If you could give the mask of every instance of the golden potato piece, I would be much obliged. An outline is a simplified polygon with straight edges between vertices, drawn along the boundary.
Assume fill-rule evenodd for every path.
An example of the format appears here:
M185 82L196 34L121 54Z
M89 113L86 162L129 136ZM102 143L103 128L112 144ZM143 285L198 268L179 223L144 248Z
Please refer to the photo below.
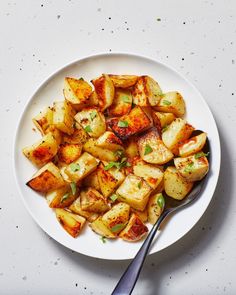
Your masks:
M141 220L143 223L147 222L148 220L148 213L146 208L144 211L140 211L132 208L130 209L131 211L131 213L135 213Z
M133 100L134 104L141 106L146 106L150 105L152 106L156 106L160 100L161 99L162 91L158 83L152 78L148 76L142 76L138 78L137 82L134 87L132 94L133 96Z
M45 131L45 134L51 133L55 139L57 143L58 147L61 144L62 140L62 132L55 127L54 125L50 125Z
M156 222L159 218L164 209L165 205L165 200L163 195L161 194L163 193L156 193L152 195L151 194L147 207L148 216L148 220L151 224L155 224Z
M138 146L137 143L137 139L135 138L130 138L130 139L126 141L125 146L125 151L127 156L132 159L133 158L137 156L139 156Z
M78 79L67 77L66 77L64 81L64 87L63 91L65 99L69 101L70 103L75 104L80 104L86 102L89 98L92 92L92 87L85 81L81 78L82 79Z
M22 150L24 155L37 166L42 166L48 162L52 160L52 159L57 153L58 148L56 139L54 137L52 133L47 133L49 134L44 135L41 140L40 140L31 146L27 147L26 147Z
M77 113L74 118L80 124L88 134L92 137L98 138L100 136L106 131L106 127L105 118L103 114L95 108L89 107L88 107Z
M160 168L150 164L148 164L141 159L140 158L136 158L133 162L133 173L137 176L144 178L144 179L152 189L156 189L161 182L163 178L163 173Z
M184 100L181 94L175 91L171 92L168 92L163 94L157 106L155 106L156 111L172 113L176 116L179 117L183 117L185 113L186 109Z
M204 153L199 153L194 155L182 158L175 158L174 161L175 166L182 177L183 177L188 181L190 182L197 181L201 180L207 173L209 169L209 164L207 159Z
M64 163L69 164L75 161L75 160L79 158L82 152L82 145L78 144L68 144L67 143L60 145L60 146L58 150L58 157L60 161Z
M77 160L66 167L65 172L68 176L71 181L77 182L81 180L94 171L99 163L99 160L94 157L88 153L86 152L84 152Z
M199 135L192 137L184 141L179 147L179 154L181 157L185 157L196 153L202 150L206 142L207 136L207 134L203 132Z
M159 135L155 129L151 129L143 135L139 137L138 142L139 153L141 158L148 163L161 165L166 163L170 161L173 157L173 153L167 148L159 137Z
M94 172L90 173L87 177L83 179L83 183L82 185L86 187L91 187L95 189L100 192L101 192L101 189L100 184L98 178L98 170L97 168Z
M58 128L61 131L65 133L70 135L73 134L74 130L73 126L74 124L74 112L70 104L65 100L63 101L58 101L54 102L53 107L53 123L57 129Z
M148 201L149 197L149 196L152 191L151 187L147 184L147 182L140 177L137 176L132 174L129 174L125 179L124 181L117 190L116 193L118 195L118 199L119 201L123 201L127 203L133 208L142 211L144 210Z
M110 127L117 136L123 140L129 138L129 137L141 132L144 131L152 126L152 122L151 121L144 111L138 106L137 106L132 109L128 115L125 115L119 118L112 118L108 120L107 121L108 126Z
M155 114L153 114L156 120L158 120L161 128L165 128L167 126L176 118L174 114L172 113L155 112L152 112Z
M128 113L129 113L132 107L132 96L130 90L126 89L116 89L114 99L112 104L109 108L108 111L110 116L114 116L114 117L126 115Z
M110 77L113 83L116 88L127 88L131 87L137 82L138 76L132 75L117 75L109 74L108 76Z
M104 224L102 220L102 216L100 216L90 224L91 229L96 233L102 236L103 237L109 238L113 239L116 238L116 235Z
M64 208L70 206L73 202L78 196L77 191L74 191L72 192L71 186L67 184L66 185L62 187L49 192L46 195L46 199L48 203L49 207L54 208Z
M119 234L119 233L126 225L129 219L130 206L128 204L121 202L112 207L111 209L102 216L102 221L107 228L114 234Z
M105 133L98 138L96 142L96 146L113 151L114 152L118 150L123 152L124 148L122 145L123 144L121 140L112 132L110 131L106 131Z
M75 144L83 145L88 139L89 138L88 134L79 123L76 122L74 126L75 126L73 134L69 135L64 133L63 140L64 143Z
M164 189L167 195L173 198L178 200L182 200L189 193L193 186L193 183L188 181L182 177L176 168L172 166L170 166L165 170L164 175Z
M26 185L39 192L46 193L46 192L54 190L63 186L64 186L65 182L60 173L60 171L51 161L44 166L34 175L33 176L30 181L27 182Z
M115 91L113 83L109 76L105 74L104 74L98 78L91 81L94 86L96 92L98 96L99 104L100 109L103 111L110 106L111 106L114 98L114 95Z
M50 125L52 125L53 121L53 112L51 108L50 107L46 107L45 109L32 119L33 122L37 128L41 133L43 135L45 135L45 131L47 130Z
M61 209L57 208L59 209L55 209L56 216L58 220L65 230L74 238L78 236L85 223L86 219L81 216L70 212L64 209Z
M82 209L81 206L81 200L79 196L69 207L69 208L73 213L78 214L83 217L90 222L92 222L97 219L99 215L96 213L87 211Z
M147 234L148 230L147 226L143 223L141 219L137 215L133 213L127 225L123 231L119 234L119 237L126 241L133 242L137 241L143 238L143 236Z
M106 198L93 188L87 188L86 190L82 190L80 194L81 202L81 206L82 210L85 210L90 212L99 213L103 213L109 210L110 208L106 200Z
M174 154L178 154L179 150L179 146L187 139L189 138L194 129L191 125L190 125L184 120L180 118L176 118L168 127L162 134L162 140L166 147L168 147Z

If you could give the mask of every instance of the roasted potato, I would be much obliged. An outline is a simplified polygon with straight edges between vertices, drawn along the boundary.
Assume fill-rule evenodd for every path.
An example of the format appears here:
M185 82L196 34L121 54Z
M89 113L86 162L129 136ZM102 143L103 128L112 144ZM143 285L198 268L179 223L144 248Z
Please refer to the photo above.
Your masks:
M135 104L141 106L146 106L150 105L152 106L156 106L160 100L161 99L162 91L158 83L152 78L148 76L142 76L138 78L137 83L136 83L132 92L134 105Z
M163 94L157 106L155 106L156 111L171 113L178 117L183 117L186 111L185 108L185 103L183 98L181 94L175 91L171 91L173 92L168 92Z
M196 153L202 150L206 142L207 136L207 134L203 132L200 135L194 136L184 141L179 147L179 154L181 157L185 157Z
M109 108L108 111L110 116L114 116L114 117L126 115L128 113L129 113L132 107L132 96L130 90L126 89L116 89L114 99L112 104Z
M99 216L99 214L92 212L87 211L82 209L81 206L81 200L79 196L77 199L75 199L73 203L69 206L69 211L70 209L73 213L78 214L83 217L90 222L92 222L98 218Z
M102 236L103 237L109 238L113 239L116 238L116 235L112 232L110 228L109 228L104 224L102 220L102 216L100 216L90 224L91 229L96 233Z
M86 219L85 218L81 216L70 212L64 209L60 209L59 208L55 209L56 216L58 220L65 230L74 238L78 236L85 223Z
M153 125L151 121L144 111L138 106L137 106L132 109L128 115L125 115L119 118L112 118L107 120L108 125L119 138L123 140L128 138L149 128Z
M74 130L73 125L74 127L74 112L71 106L68 102L64 100L65 101L58 101L54 102L53 107L53 124L54 124L56 128L65 133L70 135L73 134Z
M37 128L41 133L43 135L45 135L45 133L49 126L53 124L53 112L51 108L49 107L47 107L36 116L32 119L33 122Z
M135 83L137 82L138 76L132 75L115 75L109 74L109 76L113 83L116 88L128 88L134 86Z
M88 134L79 123L76 122L74 125L74 130L73 134L69 135L64 133L63 140L64 143L75 144L83 145L88 139L89 138Z
M146 208L144 211L140 211L132 208L130 209L131 211L131 213L135 213L141 220L143 223L147 222L148 220L148 212Z
M110 131L106 131L105 133L98 138L96 142L96 146L98 146L98 147L110 150L114 152L118 150L120 151L124 151L124 147L121 145L123 144L121 140L112 132Z
M84 152L77 160L66 167L65 172L68 176L71 181L77 182L81 180L94 171L99 163L99 160L94 157L88 153L86 152Z
M132 174L129 174L125 179L124 181L117 190L116 193L118 196L118 200L121 201L128 203L132 208L142 211L144 210L148 201L150 193L152 192L152 189L143 178L137 176Z
M80 193L81 202L81 206L82 210L85 210L90 212L99 213L103 213L109 210L111 208L110 207L105 197L93 188L89 188L82 190Z
M168 127L162 134L162 140L166 147L172 151L175 155L178 155L179 150L179 146L187 139L189 138L194 129L193 127L184 120L180 118L176 118Z
M75 120L81 125L88 134L92 137L98 138L100 136L104 133L106 129L106 125L104 115L97 109L93 107L89 107L89 108L84 109L76 114L75 116Z
M65 143L61 145L60 146L58 150L58 155L59 161L60 161L66 164L69 164L73 162L80 157L80 156L82 152L82 145L80 144L71 144Z
M141 136L139 137L138 142L139 153L141 158L148 163L161 165L166 163L170 161L173 157L174 156L172 152L166 147L160 138L158 132L154 129L152 129L147 132Z
M158 123L162 129L166 127L176 118L174 114L172 113L155 112L153 112L153 116L156 118L153 120L157 120L159 121Z
M47 133L49 134L44 135L41 140L40 140L31 146L27 147L26 147L22 150L24 155L31 161L36 165L41 167L47 163L52 160L53 157L57 154L58 148L57 142L52 133Z
M44 166L35 174L33 176L26 184L27 185L34 190L39 192L46 193L53 190L60 188L60 187L64 186L65 182L60 173L60 171L57 166L55 166L51 161Z
M151 194L147 207L148 216L148 220L151 224L155 224L156 222L159 218L164 209L165 205L165 200L163 195L161 194L163 193L156 193L152 195Z
M105 74L104 74L98 78L91 81L94 86L96 92L98 96L99 106L102 111L103 111L112 105L113 100L115 91L113 83L109 76Z
M72 192L71 186L68 184L67 184L62 187L49 192L46 195L46 199L48 203L49 207L54 208L64 208L70 206L73 202L78 196L78 194L77 190Z
M182 200L189 193L193 186L193 182L189 182L184 178L181 175L175 167L171 166L170 166L165 170L164 175L164 189L167 195L173 198L178 200Z
M96 169L96 170L88 175L83 181L83 186L87 187L91 187L95 189L100 192L101 192L101 189L100 184L98 178L98 169Z
M137 139L135 138L130 138L130 139L126 141L125 146L125 150L127 157L131 158L131 159L137 156L139 156L138 146L137 143Z

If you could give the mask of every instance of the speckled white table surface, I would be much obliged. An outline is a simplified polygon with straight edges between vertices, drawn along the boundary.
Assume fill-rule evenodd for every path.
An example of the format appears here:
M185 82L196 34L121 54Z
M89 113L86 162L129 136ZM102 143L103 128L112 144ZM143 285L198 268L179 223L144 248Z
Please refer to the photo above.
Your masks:
M235 167L236 155L235 150L236 86L236 2L232 0L203 1L173 0L152 1L98 0L78 1L74 0L10 1L1 0L0 5L0 118L1 134L0 138L1 160L0 170L1 174L0 221L0 294L110 294L117 281L129 262L105 261L87 257L73 252L55 242L38 227L26 210L19 196L13 175L12 160L13 139L17 122L25 104L40 83L60 67L84 56L101 52L117 52L124 51L148 56L172 66L194 83L206 99L214 115L219 128L222 147L222 165L218 185L212 201L205 214L192 230L178 242L161 252L148 257L141 275L133 294L147 295L162 294L192 294L197 295L236 294L235 270L236 266L236 196Z

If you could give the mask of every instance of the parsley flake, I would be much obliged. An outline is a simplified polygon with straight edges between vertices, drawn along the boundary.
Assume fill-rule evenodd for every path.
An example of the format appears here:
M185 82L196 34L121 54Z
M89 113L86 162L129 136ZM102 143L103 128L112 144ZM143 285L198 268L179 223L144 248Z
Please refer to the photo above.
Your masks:
M106 237L105 236L101 236L100 239L102 242L102 243L106 243Z
M122 101L126 103L130 103L131 101L129 96L126 95L122 97Z
M206 158L209 154L209 151L208 153L200 152L198 153L197 153L194 155L195 159L198 159L205 156Z
M87 132L92 132L91 126L89 125L88 125L83 129Z
M185 173L189 173L192 172L194 164L194 162L189 163L185 168L184 171Z
M80 170L80 165L77 163L71 163L70 166L70 170L71 168L72 172L76 172Z
M169 126L167 125L162 128L162 133L166 131L167 130Z
M62 203L66 200L67 200L70 194L68 193L66 193L66 194L62 196L60 202Z
M163 105L168 105L166 106L171 105L171 102L167 100L164 100L162 101Z
M117 200L118 196L115 194L114 194L110 196L111 201L114 202Z
M165 205L165 200L162 194L161 193L157 199L157 203L161 209L163 209Z
M74 195L76 194L77 186L76 188L76 183L75 182L71 182L70 185L72 192L73 196Z
M90 114L91 121L93 121L96 116L97 116L97 112L96 111L92 111Z
M137 186L138 186L139 189L141 189L142 183L142 181L140 181Z
M118 127L123 128L129 127L128 126L128 122L126 121L119 121L118 123Z
M112 232L115 233L121 231L125 226L125 224L123 223L118 224L114 225L111 229Z
M150 145L146 145L145 148L144 155L146 155L152 152L153 150Z

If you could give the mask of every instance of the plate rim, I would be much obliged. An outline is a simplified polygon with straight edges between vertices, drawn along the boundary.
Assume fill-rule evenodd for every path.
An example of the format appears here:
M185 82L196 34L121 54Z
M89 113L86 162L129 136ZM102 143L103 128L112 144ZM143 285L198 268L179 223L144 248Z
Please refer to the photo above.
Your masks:
M68 68L77 64L77 63L96 58L105 58L108 56L123 56L127 57L144 59L144 60L158 64L170 70L182 79L189 85L190 85L197 94L201 97L201 101L207 109L215 125L215 129L217 137L216 139L218 144L219 152L217 155L219 164L214 171L215 175L215 181L214 185L212 189L212 196L207 202L204 208L199 217L192 227L186 231L183 235L179 237L173 242L167 246L161 248L154 252L151 250L147 255L151 255L162 251L175 244L189 233L198 222L206 211L213 198L218 182L221 164L221 146L219 132L216 121L210 108L208 104L201 93L191 81L171 66L152 57L140 54L121 51L123 52L102 52L83 56L65 64L65 65L59 68L55 71L47 75L47 78L42 81L29 97L23 107L21 112L16 121L16 129L13 136L14 140L13 147L13 157L12 162L14 178L17 185L17 190L24 205L31 217L37 225L42 230L50 237L55 241L61 245L69 249L75 251L56 238L51 236L40 224L40 222L36 216L33 213L28 204L23 196L23 192L21 191L20 182L18 178L16 170L17 152L17 141L19 134L19 128L24 118L25 113L29 107L32 100L48 82L58 75L59 73ZM78 253L85 256L104 260L117 261L127 260L132 259L132 257L116 258L108 258L101 256L97 256L92 254L82 253L75 250Z

